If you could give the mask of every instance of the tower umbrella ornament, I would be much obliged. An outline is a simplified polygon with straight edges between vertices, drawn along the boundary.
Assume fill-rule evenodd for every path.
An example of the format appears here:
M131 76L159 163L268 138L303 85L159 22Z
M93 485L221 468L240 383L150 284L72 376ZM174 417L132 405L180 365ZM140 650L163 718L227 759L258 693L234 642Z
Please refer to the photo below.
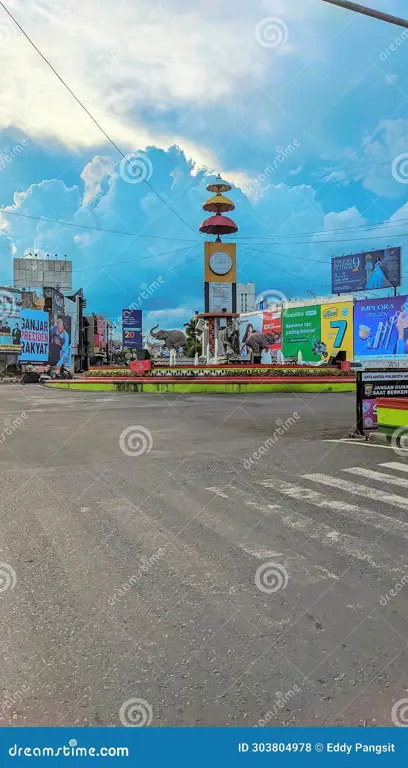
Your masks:
M224 214L235 209L235 205L229 198L224 196L224 193L231 190L231 186L218 175L214 182L207 186L207 191L215 193L202 205L205 211L214 213L209 218L205 219L199 228L200 232L212 235L216 235L216 242L221 242L221 235L226 235L238 232L237 224L230 218Z

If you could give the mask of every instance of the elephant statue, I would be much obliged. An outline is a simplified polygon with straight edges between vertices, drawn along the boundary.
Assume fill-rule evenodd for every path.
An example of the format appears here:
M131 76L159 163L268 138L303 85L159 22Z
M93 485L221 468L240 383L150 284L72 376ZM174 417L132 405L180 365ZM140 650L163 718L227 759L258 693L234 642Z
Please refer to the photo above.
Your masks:
M218 337L219 341L222 345L224 350L227 357L233 355L234 351L232 346L232 342L234 335L237 331L237 327L233 325L229 325L219 330Z
M155 329L160 326L156 325L150 331L150 335L155 339L164 342L164 346L168 349L177 351L179 348L183 348L183 354L187 347L187 339L185 333L179 330L162 330L156 331Z
M258 356L261 355L263 350L267 350L274 341L274 335L270 334L257 332L252 332L245 341L245 346L251 350L254 356Z

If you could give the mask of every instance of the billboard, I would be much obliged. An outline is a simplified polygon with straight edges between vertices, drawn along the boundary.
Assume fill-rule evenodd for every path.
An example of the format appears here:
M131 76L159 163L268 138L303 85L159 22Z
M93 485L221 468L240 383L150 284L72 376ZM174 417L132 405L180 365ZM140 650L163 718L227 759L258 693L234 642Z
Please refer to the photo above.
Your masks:
M23 309L21 317L21 353L19 358L21 362L48 362L50 341L49 316L47 312L29 309Z
M138 309L124 309L122 312L122 340L123 348L132 349L142 349L142 311Z
M408 321L407 296L392 297L358 301L354 307L354 360L361 361L378 358L385 359L402 359L408 357Z
M13 353L19 353L21 349L21 325L22 303L21 292L8 288L0 288L0 351Z
M274 311L267 310L263 312L262 332L272 335L274 337L274 341L269 345L269 349L273 352L276 352L282 348L282 312L281 309Z
M323 348L321 337L321 305L310 305L283 309L282 314L282 347L284 357L297 358L300 351L304 362L321 361Z
M94 315L94 338L93 340L94 352L97 353L104 350L106 345L105 340L105 325L104 318L99 315Z
M345 351L347 360L353 360L353 303L351 302L340 302L324 304L321 305L321 341L325 348L322 351L322 359L328 359L335 356L341 351Z
M46 286L65 291L72 291L72 261L64 259L15 258L13 261L13 283L16 288L41 288Z
M401 247L363 252L359 254L335 257L331 261L332 277L332 293L339 293L395 287L401 285Z

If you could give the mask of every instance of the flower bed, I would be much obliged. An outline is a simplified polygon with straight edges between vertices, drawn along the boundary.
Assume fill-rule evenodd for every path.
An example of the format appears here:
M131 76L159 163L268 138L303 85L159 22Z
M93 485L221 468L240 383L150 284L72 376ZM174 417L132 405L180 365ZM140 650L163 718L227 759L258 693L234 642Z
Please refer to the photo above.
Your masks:
M337 368L310 367L302 366L261 366L201 367L175 367L154 368L143 377L147 379L165 377L191 379L206 377L270 377L296 377L303 378L310 377L319 378L334 377L344 379L355 379L355 371L344 371ZM140 378L140 372L131 371L129 368L93 368L86 373L86 377L97 378L121 378L125 379Z

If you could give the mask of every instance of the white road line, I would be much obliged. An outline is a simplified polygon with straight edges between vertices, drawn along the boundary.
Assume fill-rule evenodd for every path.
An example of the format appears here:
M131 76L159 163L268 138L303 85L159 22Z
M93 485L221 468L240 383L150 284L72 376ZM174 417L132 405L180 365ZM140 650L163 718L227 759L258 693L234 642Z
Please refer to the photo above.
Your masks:
M360 485L324 474L315 473L301 476L304 478L320 484L329 486L343 490L352 495L357 495L377 501L381 501L384 503L399 507L408 510L408 502L406 498L396 495L387 493L364 485Z
M389 445L381 445L369 442L365 440L345 439L326 439L321 442L339 443L352 445L367 446L372 448L394 450L393 446Z
M391 469L400 470L408 473L408 463L404 464L400 462L390 462L386 463L383 463L379 464L379 466Z
M229 498L227 494L226 494L222 491L221 490L214 487L208 487L205 489L215 494L216 495L221 497L227 499Z
M389 484L407 488L408 486L408 479L399 477L397 476L360 467L354 467L341 470L345 472L381 482L385 484ZM407 500L407 508L408 506L408 498Z
M391 559L385 561L382 557L378 558L372 554L377 548L369 543L352 535L337 531L326 524L291 510L287 511L284 507L278 514L278 519L293 530L302 533L306 539L318 540L321 547L329 546L337 550L338 555L344 557L351 557L369 564L374 569L388 572L405 573L405 569L395 565ZM275 488L279 491L279 485L281 481L277 481ZM262 485L268 482L270 488L272 481L263 481ZM306 490L302 488L302 493Z
M261 485L273 488L283 494L288 496L313 505L320 508L327 508L346 517L352 517L355 521L365 523L384 532L390 529L392 533L397 533L404 538L408 539L408 523L403 522L392 517L366 509L350 503L331 499L318 492L283 481L264 480Z

